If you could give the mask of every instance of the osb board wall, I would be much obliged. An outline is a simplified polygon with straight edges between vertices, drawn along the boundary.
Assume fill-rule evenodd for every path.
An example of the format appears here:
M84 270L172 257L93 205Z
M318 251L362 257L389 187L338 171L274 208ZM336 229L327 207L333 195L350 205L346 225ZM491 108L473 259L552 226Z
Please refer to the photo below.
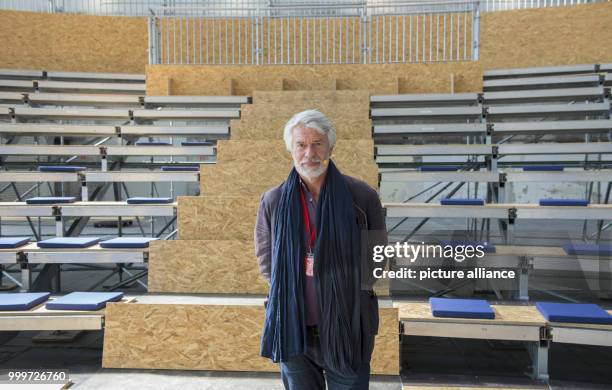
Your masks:
M97 16L0 11L0 53L0 68L100 72L144 73L148 61L147 48L147 23L145 18Z
M283 182L287 177L292 167L291 163L285 162L278 164L251 164L235 162L216 165L205 164L200 166L200 194L205 195L234 194L247 195L260 195L266 190ZM339 168L343 173L357 178L364 181L374 188L378 188L378 167L375 163L356 164L344 164L340 163Z
M259 356L261 330L264 319L264 308L253 306L219 305L155 304L132 304L112 303L107 306L105 320L105 331L102 366L108 368L210 370L233 371L278 371L278 366ZM399 345L397 309L385 308L380 310L381 326L375 344L375 350L372 359L371 372L375 374L399 375Z
M178 239L183 240L248 240L253 239L254 226L260 199L260 196L238 196L225 194L214 196L179 196L177 217Z
M476 92L482 89L482 70L479 63L467 62L451 63L409 64L375 64L311 65L213 66L188 66L156 65L147 67L147 95L226 95L231 85L231 95L252 95L255 90L271 91L290 90L367 90L374 94L419 93L428 93L451 92L451 74L455 77L454 92ZM428 69L425 74L420 74L424 69Z
M316 109L324 113L332 122L336 130L336 139L371 139L372 125L369 116L370 97L367 91L359 90L355 91L290 91L272 92L256 91L252 104L242 106L241 119L230 121L231 139L282 139L284 125L295 113L309 109Z
M268 66L156 66L147 68L149 79L148 94L250 94L253 90L310 89L367 89L375 93L407 93L448 92L450 73L459 78L455 92L472 92L481 90L480 77L481 69L508 67L544 66L596 62L610 62L612 4L605 2L575 6L481 13L481 32L480 63L443 63L392 65L304 65L299 67L278 65ZM145 18L137 18L0 11L0 50L3 54L0 60L0 67L9 68L142 73L147 61L147 24ZM416 34L410 51L410 42L406 40L407 52L403 53L404 42L397 46L399 40L391 39L391 47L385 47L385 58L395 60L396 56L416 59ZM414 15L412 21L414 31L419 26L420 37L428 35L429 23L422 17L417 21ZM386 35L403 28L404 18L399 19L395 25L386 17ZM434 43L439 32L440 38L447 37L447 57L450 53L449 27L446 34L442 31L432 31ZM429 60L428 42L426 38L426 50L419 49L419 58ZM431 57L443 59L442 47L434 47ZM173 43L162 39L161 46L164 53ZM310 38L326 29L309 30ZM313 50L308 60L313 61L320 55ZM463 46L459 46L459 58L464 54ZM353 31L351 21L344 31ZM189 63L193 62L193 48L191 47ZM340 29L336 26L338 49ZM190 35L200 30L191 26ZM430 74L421 76L421 72L428 69ZM196 61L200 62L200 53L196 51ZM377 56L382 56L382 42ZM364 72L354 71L353 67L361 68ZM410 17L405 22L409 30ZM382 22L379 29L382 37ZM213 52L209 45L209 56ZM459 20L460 27L465 21Z
M256 120L252 120L247 122L243 120L232 120L230 124L232 140L245 139L282 139L284 127L287 121L296 113L308 109L317 109L327 115L328 110L322 109L323 105L305 105L286 114L282 115L274 115L274 111L269 112ZM333 119L329 117L335 127L337 139L361 139L370 138L372 133L372 123L367 117L359 119L347 118ZM364 111L367 113L368 109Z
M267 140L219 140L217 144L217 164L221 165L228 162L237 161L249 162L250 164L261 163L277 163L281 161L291 161L291 157L282 140L277 141ZM331 158L340 164L374 162L374 145L372 139L368 140L344 140L337 142L332 154Z
M353 118L357 119L368 120L369 106L369 100L360 99L354 102L340 103L329 103L324 100L318 103L305 102L301 104L296 103L292 104L279 105L276 103L259 103L247 105L242 105L240 116L240 120L247 122L259 121L263 120L267 117L282 117L288 119L296 112L314 108L319 109L331 119L340 118Z
M187 68L174 66L155 66L147 68L148 81L147 90L149 94L221 94L252 95L255 90L367 89L373 94L414 93L438 93L451 92L451 74L454 81L454 92L478 92L482 90L482 69L557 65L604 62L611 62L612 36L612 4L605 2L596 4L482 13L481 20L480 62L420 63L371 65L232 66L195 66ZM429 60L428 40L426 38L426 50L419 49L419 60ZM391 48L386 47L385 58L390 55L393 61L398 48L392 43ZM432 50L432 59L444 55L439 48ZM447 39L446 51L447 59L450 54L450 40ZM422 26L423 17L418 24L413 16L413 27ZM413 41L412 54L416 60L416 45ZM459 46L459 58L464 56L463 46ZM428 24L425 20L424 33L428 35ZM456 44L453 48L453 57L457 55ZM434 43L437 31L433 31ZM168 91L168 80L172 81ZM380 48L378 56L383 56Z
M267 284L259 272L254 251L254 244L252 240L172 240L155 242L150 245L148 285L148 292L203 293L230 293L253 294L267 294Z
M480 52L483 69L522 67L547 66L570 64L612 62L612 2L603 2L595 4L551 8L481 13L481 31L482 35Z

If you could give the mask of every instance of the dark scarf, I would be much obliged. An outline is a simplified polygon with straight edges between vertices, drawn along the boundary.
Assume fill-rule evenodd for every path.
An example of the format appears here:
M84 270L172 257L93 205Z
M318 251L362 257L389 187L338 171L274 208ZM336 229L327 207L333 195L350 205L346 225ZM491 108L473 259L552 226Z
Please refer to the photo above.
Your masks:
M319 321L318 325L323 361L328 368L345 375L354 374L361 364L360 279L360 234L354 209L352 196L344 177L330 160L326 178L320 193L316 211L317 218L314 273ZM305 284L304 263L306 248L303 237L304 222L301 210L299 177L294 167L282 186L274 226L274 241L272 251L272 268L270 288L261 343L261 355L277 362L284 362L297 355L304 354L306 347L304 288Z

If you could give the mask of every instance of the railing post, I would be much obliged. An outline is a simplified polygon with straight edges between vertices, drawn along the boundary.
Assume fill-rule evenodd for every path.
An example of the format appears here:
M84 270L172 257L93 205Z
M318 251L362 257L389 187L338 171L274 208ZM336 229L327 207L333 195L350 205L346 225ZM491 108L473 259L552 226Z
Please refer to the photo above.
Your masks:
M480 11L480 1L475 4L475 11L473 12L472 29L473 40L472 41L472 60L475 61L479 60L479 33Z
M152 65L159 64L159 45L157 25L157 19L154 15L148 16L148 34L149 64Z
M258 4L256 11L256 13L253 18L255 26L254 25L255 31L255 46L254 50L255 64L258 65L260 64L260 34L262 38L263 36L262 32L261 34L260 25L260 9Z
M368 54L369 50L367 36L368 38L368 29L367 31L369 25L368 20L367 6L365 3L361 10L361 45L362 63L367 65L368 61Z

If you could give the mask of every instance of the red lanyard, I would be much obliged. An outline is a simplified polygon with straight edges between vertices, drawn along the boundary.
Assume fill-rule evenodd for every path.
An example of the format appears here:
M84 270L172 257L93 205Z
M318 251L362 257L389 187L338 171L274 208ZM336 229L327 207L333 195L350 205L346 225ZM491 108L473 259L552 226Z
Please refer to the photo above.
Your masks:
M311 251L314 245L315 239L315 235L316 231L313 229L311 229L310 220L307 206L303 190L304 189L300 188L300 197L305 227L309 237L308 250Z

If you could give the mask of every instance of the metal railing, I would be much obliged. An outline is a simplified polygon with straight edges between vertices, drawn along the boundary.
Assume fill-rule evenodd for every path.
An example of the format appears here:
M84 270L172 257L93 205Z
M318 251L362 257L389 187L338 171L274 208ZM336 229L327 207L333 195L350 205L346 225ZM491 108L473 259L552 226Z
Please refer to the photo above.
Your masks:
M154 15L149 17L149 64L199 64L220 65L245 64L254 65L392 63L466 61L478 59L479 10L477 1L455 1L444 2L436 1L413 3L387 2L381 5L351 4L269 7L218 8L182 7L178 9L165 7L153 10Z
M350 3L356 3L350 0L223 0L87 0L0 0L0 9L52 13L72 13L96 15L131 16L149 16L151 8L164 7L177 7L210 6L231 8L254 7L258 5L264 7L269 7L305 5L324 5ZM483 12L546 7L554 7L607 1L611 0L480 0L481 8ZM394 3L394 0L364 0L360 3L373 5Z

